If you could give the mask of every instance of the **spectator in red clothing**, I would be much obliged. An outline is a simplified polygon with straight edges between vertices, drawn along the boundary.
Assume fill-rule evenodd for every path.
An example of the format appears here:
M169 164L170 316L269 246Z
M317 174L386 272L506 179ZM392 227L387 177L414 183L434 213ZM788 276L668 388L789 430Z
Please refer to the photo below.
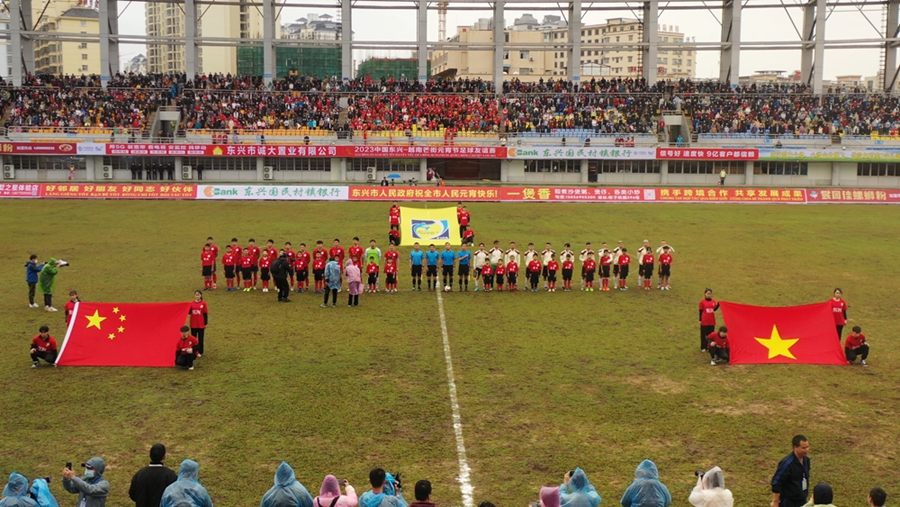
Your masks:
M415 499L416 501L409 505L409 507L433 507L436 505L431 501L432 487L430 481L426 480L421 480L416 483L414 491Z
M39 365L39 359L43 359L48 363L54 365L57 357L57 342L49 333L49 327L45 325L39 328L39 334L32 339L30 351L32 362L33 360L32 368L37 368Z
M707 337L708 343L708 350L711 358L710 365L715 365L719 361L729 362L730 356L730 345L727 336L727 327L721 326L716 332L712 333Z

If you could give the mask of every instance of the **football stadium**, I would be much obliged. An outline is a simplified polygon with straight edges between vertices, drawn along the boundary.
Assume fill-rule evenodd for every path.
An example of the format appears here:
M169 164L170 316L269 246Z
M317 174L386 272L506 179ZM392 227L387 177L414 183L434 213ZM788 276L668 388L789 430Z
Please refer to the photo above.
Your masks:
M241 507L581 507L884 506L900 494L897 349L894 251L900 214L900 97L897 93L900 1L639 0L606 2L338 0L163 0L13 0L0 3L0 230L5 240L2 327L1 507Z

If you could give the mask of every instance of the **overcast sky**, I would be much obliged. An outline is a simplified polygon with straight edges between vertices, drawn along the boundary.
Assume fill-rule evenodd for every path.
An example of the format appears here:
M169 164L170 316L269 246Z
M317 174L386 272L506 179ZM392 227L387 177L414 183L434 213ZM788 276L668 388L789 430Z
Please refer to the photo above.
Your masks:
M415 41L415 10L355 10L356 18L352 27L357 41ZM802 27L802 11L798 8L743 9L742 38L748 41L794 41L800 40L791 21L798 27ZM870 22L879 27L883 24L880 6L863 9L869 20L854 6L836 8L828 17L825 32L826 40L879 38L879 34ZM664 10L665 3L661 1L659 24L677 25L680 31L698 42L720 40L721 10ZM881 56L879 49L859 50L826 50L824 72L826 81L839 75L852 75L871 76L877 73ZM744 76L760 70L782 70L789 73L800 68L800 51L754 51L744 50L741 55L740 75ZM124 34L145 34L144 6L142 2L120 2L120 32ZM457 26L473 24L477 19L490 17L491 11L452 11L448 11L447 36L455 35ZM719 55L717 51L699 52L697 59L697 78L718 78ZM323 3L321 8L284 7L281 14L282 24L312 13L338 15L335 3ZM583 17L583 24L603 23L607 18L636 17L632 10L589 12ZM409 57L409 53L402 51L360 51L355 52L357 62L370 56L381 57ZM506 12L504 21L507 26L524 13L530 13L539 20L546 14L561 14L557 11L522 10ZM123 63L139 53L146 53L145 47L136 45L123 45L120 51ZM429 10L428 41L436 41L438 36L437 15L435 10ZM789 0L786 5L795 5L796 0ZM556 8L556 3L545 6ZM585 7L591 3L583 0Z

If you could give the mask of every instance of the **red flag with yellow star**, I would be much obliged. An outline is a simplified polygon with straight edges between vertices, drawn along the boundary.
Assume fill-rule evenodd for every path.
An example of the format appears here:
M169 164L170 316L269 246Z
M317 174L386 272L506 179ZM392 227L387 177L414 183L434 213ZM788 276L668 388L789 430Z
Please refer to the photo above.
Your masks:
M731 364L787 363L824 364L846 365L847 361L840 341L837 335L831 307L828 302L793 307L762 307L721 301L720 306L728 331Z
M184 325L188 316L190 303L106 303L78 302L75 307L57 362L58 366L117 366L170 367L174 365L176 341L180 336L180 327Z

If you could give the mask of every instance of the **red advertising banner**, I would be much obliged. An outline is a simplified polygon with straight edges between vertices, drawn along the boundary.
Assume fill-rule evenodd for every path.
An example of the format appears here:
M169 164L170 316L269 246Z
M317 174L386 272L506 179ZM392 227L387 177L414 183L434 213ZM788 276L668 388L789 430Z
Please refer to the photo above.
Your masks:
M475 159L499 159L506 158L507 150L501 147L452 146L380 146L376 145L354 146L277 145L227 145L193 144L141 143L107 143L105 147L105 155L134 156L169 156L280 157L310 157L373 158L420 158L425 157Z
M709 148L657 148L656 158L659 160L725 160L736 161L759 160L759 150L755 148L737 148L733 149Z
M41 184L16 184L2 183L0 186L0 198L33 198L40 197L41 188Z
M629 188L607 188L547 187L503 187L501 191L502 201L553 201L576 202L641 202L647 200L644 192L650 191L649 198L653 198L653 189Z
M391 200L404 201L457 201L461 200L474 201L503 201L501 192L505 189L497 187L424 187L417 186L403 187L357 186L350 186L349 200L387 201Z
M20 142L6 142L0 144L0 154L44 155L73 155L77 154L77 143L42 143Z
M828 189L823 190L817 189L807 189L808 203L900 203L900 190L894 189L850 189L846 190Z
M41 197L50 198L110 199L196 199L196 186L192 184L112 184L92 183L90 184L42 184Z
M806 203L806 194L804 189L771 188L666 188L658 189L646 189L656 191L655 200L662 202L688 202L751 203L755 202L762 203Z

